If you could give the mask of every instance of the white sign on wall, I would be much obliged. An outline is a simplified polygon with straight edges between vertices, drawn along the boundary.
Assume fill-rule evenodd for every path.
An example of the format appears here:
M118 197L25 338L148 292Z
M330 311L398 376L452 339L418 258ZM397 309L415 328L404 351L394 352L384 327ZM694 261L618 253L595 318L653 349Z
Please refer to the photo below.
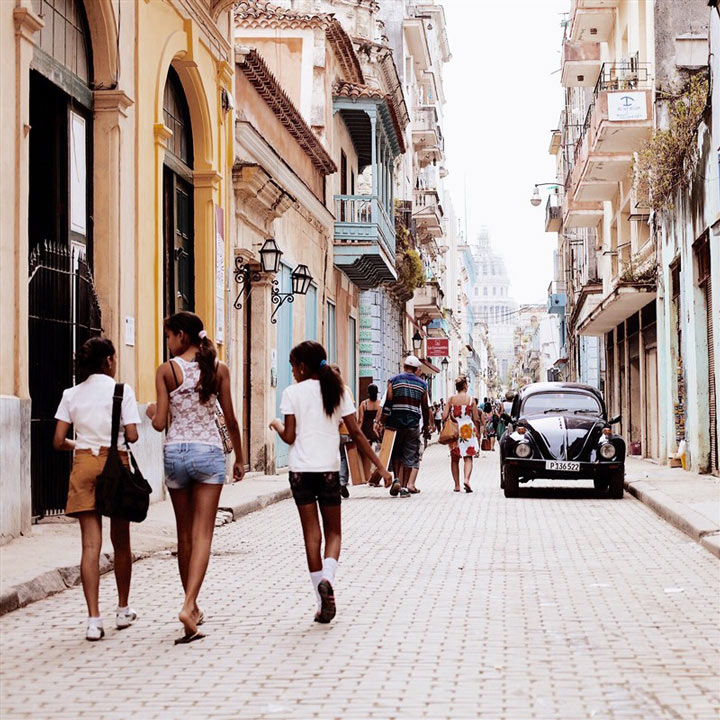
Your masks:
M622 121L647 120L647 112L646 93L642 92L614 92L608 94L608 117L610 121Z
M216 343L224 343L225 311L225 270L224 253L225 249L224 234L224 218L223 209L216 205L216 330L215 337Z
M86 178L86 130L85 119L80 115L71 111L69 119L70 151L70 230L82 235L87 235L86 206L87 183Z

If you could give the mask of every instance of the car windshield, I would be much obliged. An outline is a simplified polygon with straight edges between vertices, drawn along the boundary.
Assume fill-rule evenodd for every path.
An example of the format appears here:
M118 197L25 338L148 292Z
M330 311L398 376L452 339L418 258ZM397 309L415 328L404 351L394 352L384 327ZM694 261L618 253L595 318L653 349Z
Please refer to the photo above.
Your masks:
M574 392L549 392L535 394L527 398L523 404L522 414L531 415L561 413L598 416L602 414L602 409L597 399L589 394Z

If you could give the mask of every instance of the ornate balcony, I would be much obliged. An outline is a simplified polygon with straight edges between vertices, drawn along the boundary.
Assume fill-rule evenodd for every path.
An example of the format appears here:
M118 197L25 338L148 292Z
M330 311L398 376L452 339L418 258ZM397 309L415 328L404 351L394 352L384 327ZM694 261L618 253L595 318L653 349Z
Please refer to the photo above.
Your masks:
M353 282L362 290L370 289L386 282L394 282L397 278L395 267L395 234L393 224L378 197L370 195L337 195L335 199L335 205L334 264L344 271Z
M630 171L634 153L639 150L652 131L652 110L647 65L632 62L605 64L595 90L593 101L588 110L582 133L576 145L575 168L573 174L574 200L588 202L611 200L617 192L617 184L625 178Z
M428 281L423 287L416 289L414 297L414 312L416 318L423 318L426 320L440 320L444 318L444 295L437 281Z
M414 192L414 202L415 206L414 213L419 234L426 234L436 238L442 236L443 232L441 223L444 213L436 190L431 188L429 189L416 189Z

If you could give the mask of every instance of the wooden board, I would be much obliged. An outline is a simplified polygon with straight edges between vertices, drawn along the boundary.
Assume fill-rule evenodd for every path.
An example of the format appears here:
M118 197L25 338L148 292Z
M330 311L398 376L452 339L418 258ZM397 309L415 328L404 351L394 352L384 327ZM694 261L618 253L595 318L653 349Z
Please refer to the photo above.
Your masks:
M352 485L361 485L367 482L364 470L363 462L363 458L360 453L356 444L353 442L345 444L345 449L349 473L350 479Z
M385 428L381 447L378 456L384 468L389 470L389 466L392 455L396 434L395 430L389 428ZM368 479L369 482L379 482L381 478L379 472L374 470Z

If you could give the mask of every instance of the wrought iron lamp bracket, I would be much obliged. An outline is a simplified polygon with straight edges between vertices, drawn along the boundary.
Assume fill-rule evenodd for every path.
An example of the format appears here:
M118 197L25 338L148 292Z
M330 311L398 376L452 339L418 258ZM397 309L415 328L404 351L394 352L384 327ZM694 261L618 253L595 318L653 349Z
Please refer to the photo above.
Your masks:
M277 324L276 314L285 302L292 303L294 302L294 294L292 291L288 292L280 292L279 287L279 281L275 278L272 282L271 299L272 304L275 305L271 315L271 324Z
M248 262L243 262L244 258L237 256L235 260L234 278L239 288L237 296L234 302L234 308L238 310L242 308L242 302L246 301L250 293L252 282L259 282L262 278L262 273Z

